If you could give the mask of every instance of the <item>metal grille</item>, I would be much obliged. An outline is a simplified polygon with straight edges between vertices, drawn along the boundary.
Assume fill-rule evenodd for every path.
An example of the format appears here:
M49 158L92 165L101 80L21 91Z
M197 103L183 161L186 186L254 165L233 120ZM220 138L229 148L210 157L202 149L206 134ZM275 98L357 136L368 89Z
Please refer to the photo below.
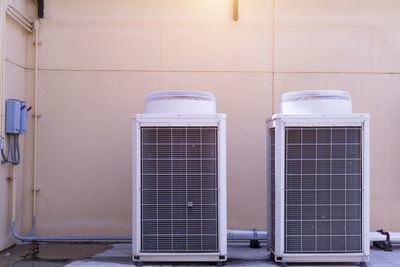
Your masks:
M302 127L298 128L288 127L285 132L286 136L285 141L285 253L353 253L362 252L362 148L361 127Z
M218 174L217 127L141 127L141 168L142 172L141 187L141 251L146 252L168 253L191 252L218 252Z
M268 245L272 251L275 251L275 129L270 129L269 142L268 141L269 147L269 161L268 165L269 167L268 174L269 172L268 191L269 194L268 199L268 214L269 212L268 219L268 235L267 242L268 240Z

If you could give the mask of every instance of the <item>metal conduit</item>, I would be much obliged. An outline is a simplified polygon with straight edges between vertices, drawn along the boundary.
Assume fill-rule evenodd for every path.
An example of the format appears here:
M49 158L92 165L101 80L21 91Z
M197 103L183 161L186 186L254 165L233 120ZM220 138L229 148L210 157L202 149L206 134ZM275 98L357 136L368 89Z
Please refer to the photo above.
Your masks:
M113 240L132 240L132 236L32 236L36 223L36 220L33 221L34 225L31 233L27 235L23 236L17 233L15 228L16 222L14 221L12 222L11 229L13 236L17 239L24 241L88 241L92 240L97 241L102 240L100 241ZM252 240L265 241L267 236L267 232L260 232L256 230L251 231L233 230L228 230L227 239L232 241L239 240Z
M16 223L14 220L12 223L11 228L13 236L17 239L25 241L70 241L79 240L83 241L96 240L132 240L132 236L33 236L33 231L36 225L36 220L34 217L33 223L32 232L24 236L17 233L15 227ZM251 231L235 230L227 230L227 239L231 241L246 240L250 240L267 241L267 231L259 231L255 230ZM370 232L370 241L386 241L386 236L378 232ZM394 232L390 232L392 242L400 242L400 233Z
M17 239L25 241L93 241L97 241L118 240L132 240L132 236L34 236L28 235L24 236L20 235L16 232L15 226L15 222L12 222L11 228L13 236Z

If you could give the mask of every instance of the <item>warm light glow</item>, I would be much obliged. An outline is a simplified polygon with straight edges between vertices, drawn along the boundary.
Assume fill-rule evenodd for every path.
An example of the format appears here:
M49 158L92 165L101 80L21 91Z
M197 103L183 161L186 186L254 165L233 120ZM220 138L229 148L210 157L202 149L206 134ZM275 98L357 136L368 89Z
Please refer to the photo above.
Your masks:
M233 0L233 17L234 21L238 21L239 16L238 3L239 0Z

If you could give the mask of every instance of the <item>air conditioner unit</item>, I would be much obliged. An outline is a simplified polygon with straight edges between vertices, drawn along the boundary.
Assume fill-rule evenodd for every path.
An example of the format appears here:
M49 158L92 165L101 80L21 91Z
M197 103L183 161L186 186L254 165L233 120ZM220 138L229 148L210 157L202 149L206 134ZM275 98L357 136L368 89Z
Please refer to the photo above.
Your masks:
M351 100L348 93L343 91L306 91L282 94L280 112L267 119L268 197L268 247L274 260L283 264L287 262L360 262L363 266L369 258L369 114L352 114Z
M214 96L210 93L185 91L166 91L149 94L146 99L145 114L137 114L133 116L133 258L136 263L147 262L200 262L224 262L227 256L226 187L226 115L216 113Z

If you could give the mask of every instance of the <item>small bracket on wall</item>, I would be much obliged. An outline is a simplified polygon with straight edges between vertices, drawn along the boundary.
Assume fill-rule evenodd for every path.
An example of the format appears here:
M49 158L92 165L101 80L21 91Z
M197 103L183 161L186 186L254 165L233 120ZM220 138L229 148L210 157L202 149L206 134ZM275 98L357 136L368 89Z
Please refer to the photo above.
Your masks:
M40 188L35 188L37 189L33 188L32 191L34 192L38 192L36 193L40 192Z
M39 118L43 115L40 114L36 114L36 113L32 115L35 119L35 117Z
M33 46L39 46L43 43L40 41L38 42L34 41L33 44Z

